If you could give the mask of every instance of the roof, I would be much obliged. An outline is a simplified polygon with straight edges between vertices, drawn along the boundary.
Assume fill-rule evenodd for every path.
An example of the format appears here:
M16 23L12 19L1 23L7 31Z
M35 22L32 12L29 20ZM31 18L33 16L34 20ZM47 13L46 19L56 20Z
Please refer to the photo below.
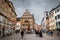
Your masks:
M21 18L25 18L24 17L26 18L29 17L33 17L31 13L30 14L29 10L26 9L24 13Z
M24 16L32 16L32 14L28 11L30 10L26 9L23 15Z
M60 7L60 5L58 5L58 6L54 8L49 12L53 11L59 7Z

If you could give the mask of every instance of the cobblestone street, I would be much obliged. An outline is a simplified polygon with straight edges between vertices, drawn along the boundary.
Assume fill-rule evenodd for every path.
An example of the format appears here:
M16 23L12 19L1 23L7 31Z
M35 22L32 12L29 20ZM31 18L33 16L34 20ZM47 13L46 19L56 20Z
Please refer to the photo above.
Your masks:
M57 36L56 39L54 38L56 37L49 37L46 33L45 35L44 33L42 38L37 36L34 34L25 34L23 39L21 37L19 32L18 34L14 34L10 36L7 36L3 38L0 39L2 40L59 40Z

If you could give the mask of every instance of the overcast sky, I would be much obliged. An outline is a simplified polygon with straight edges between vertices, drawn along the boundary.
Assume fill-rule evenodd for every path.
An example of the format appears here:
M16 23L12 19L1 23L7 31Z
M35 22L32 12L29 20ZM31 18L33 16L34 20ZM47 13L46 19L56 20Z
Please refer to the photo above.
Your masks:
M57 6L59 3L59 1L57 0L10 0L12 1L15 8L15 12L16 10L17 17L21 17L26 9L27 9L32 13L30 14L34 14L34 16L36 23L40 24L42 19L44 15L44 11L49 11L53 8Z

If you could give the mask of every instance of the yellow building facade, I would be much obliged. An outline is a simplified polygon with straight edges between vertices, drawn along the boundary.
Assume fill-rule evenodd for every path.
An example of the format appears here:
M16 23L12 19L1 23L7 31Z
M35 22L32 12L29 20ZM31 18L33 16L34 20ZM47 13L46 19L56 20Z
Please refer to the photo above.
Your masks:
M56 25L55 16L53 12L54 11L50 12L49 18L49 22L50 30L55 30L56 29Z
M4 33L5 31L5 35L9 30L9 29L14 27L16 23L16 16L17 16L15 12L15 9L12 2L8 0L0 0L0 30L1 28L0 32L4 27L5 29ZM1 34L2 34L2 33L1 32Z
M25 10L24 14L20 17L20 28L23 29L33 29L34 27L34 19L33 15L28 11L30 10Z

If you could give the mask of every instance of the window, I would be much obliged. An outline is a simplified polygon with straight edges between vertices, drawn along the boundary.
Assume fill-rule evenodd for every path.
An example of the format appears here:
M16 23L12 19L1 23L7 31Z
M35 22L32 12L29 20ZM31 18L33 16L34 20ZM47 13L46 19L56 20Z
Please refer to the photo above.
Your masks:
M57 16L55 18L57 21Z
M46 16L48 16L48 13L46 13Z
M59 10L58 8L55 12L55 13L59 12Z
M60 19L60 13L58 16L58 19Z
M59 12L59 9L57 9L57 12Z
M60 14L55 17L56 21L58 19L60 19Z
M60 26L60 21L59 24Z

